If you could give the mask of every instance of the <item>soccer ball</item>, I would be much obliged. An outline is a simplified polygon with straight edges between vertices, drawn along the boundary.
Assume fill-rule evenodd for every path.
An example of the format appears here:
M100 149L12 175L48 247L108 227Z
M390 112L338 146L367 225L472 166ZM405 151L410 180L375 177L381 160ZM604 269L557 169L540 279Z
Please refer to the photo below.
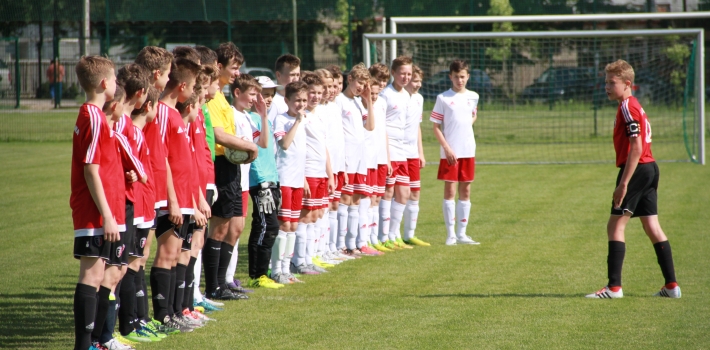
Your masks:
M228 161L229 161L234 164L243 164L248 158L249 160L249 152L245 151L237 150L230 149L225 147L224 150L224 154Z

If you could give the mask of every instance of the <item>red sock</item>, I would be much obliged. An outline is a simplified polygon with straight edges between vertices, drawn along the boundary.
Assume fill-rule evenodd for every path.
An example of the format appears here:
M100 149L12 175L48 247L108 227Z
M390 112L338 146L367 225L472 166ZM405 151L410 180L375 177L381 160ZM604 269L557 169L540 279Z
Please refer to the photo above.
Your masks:
M608 287L612 292L616 292L615 293L620 291L621 290L621 286L610 286Z
M672 282L665 285L666 290L667 289L673 289L678 286L677 282Z

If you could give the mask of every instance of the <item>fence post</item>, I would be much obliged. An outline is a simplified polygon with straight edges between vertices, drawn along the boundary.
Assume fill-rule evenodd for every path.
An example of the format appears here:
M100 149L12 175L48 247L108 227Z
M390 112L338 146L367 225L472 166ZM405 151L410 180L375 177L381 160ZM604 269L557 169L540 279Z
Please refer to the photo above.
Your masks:
M15 55L15 83L16 103L15 108L18 109L20 108L20 100L21 86L20 73L19 50L19 38L15 37L14 39Z

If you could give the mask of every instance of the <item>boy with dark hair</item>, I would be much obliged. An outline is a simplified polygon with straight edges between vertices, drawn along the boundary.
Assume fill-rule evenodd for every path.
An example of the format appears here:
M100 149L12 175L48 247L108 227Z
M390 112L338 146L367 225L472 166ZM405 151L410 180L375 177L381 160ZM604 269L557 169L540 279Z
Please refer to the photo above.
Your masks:
M243 56L233 43L222 43L217 50L219 73L219 85L214 98L207 104L212 122L216 141L214 166L215 174L215 183L217 190L217 199L212 205L212 215L209 225L209 231L202 254L206 285L205 291L208 298L218 300L247 299L246 295L232 292L226 285L226 274L239 233L243 228L243 217L241 179L241 170L239 166L228 161L224 155L225 148L250 152L251 156L246 162L251 162L256 157L257 151L256 145L236 137L236 130L233 110L221 91L225 86L232 83L239 75L239 69L243 62Z
M468 63L461 60L454 60L450 66L449 77L452 83L452 88L438 95L430 119L433 123L434 134L441 145L439 168L437 178L445 182L444 189L443 211L447 234L446 245L466 244L473 245L479 244L466 234L466 230L471 207L470 198L470 190L471 184L474 180L475 168L475 157L476 145L472 126L477 119L477 104L480 97L477 93L466 89L466 84L470 76ZM453 203L458 188L459 202ZM453 230L456 222L456 231Z
M605 66L606 78L606 91L608 98L619 102L614 127L614 146L616 153L616 165L619 169L614 192L610 217L607 225L608 243L608 284L597 292L587 295L587 298L623 298L621 278L622 267L625 253L625 228L631 218L639 216L645 232L653 244L661 271L666 283L654 296L673 298L681 298L681 291L676 279L671 247L658 221L657 194L659 179L659 169L653 157L651 150L652 135L650 123L644 110L632 93L632 88L635 74L632 66L624 60L618 60Z
M200 56L200 61L203 66L212 65L217 65L217 56L216 52L206 46L196 45L194 48Z
M194 62L199 65L201 64L201 55L193 48L189 46L178 46L173 49L172 53L175 58L185 58Z
M384 64L380 63L374 63L369 69L371 76L378 81L381 89L385 88L390 79L390 71L388 67Z
M150 81L159 92L163 91L168 81L172 63L173 61L173 55L163 48L152 46L146 46L138 54L134 62L141 65L151 72Z
M301 60L297 57L291 54L285 54L277 58L274 71L276 76L277 84L285 87L287 84L300 80L300 68ZM276 117L277 116L288 112L288 107L284 99L285 93L283 89L277 89L277 92L272 102L272 105L269 111L269 119L273 124Z
M74 296L75 350L84 350L92 347L91 333L95 328L98 314L106 315L108 303L103 303L101 310L97 310L97 290L106 288L101 286L104 277L105 263L111 253L111 243L120 240L119 217L125 215L124 191L123 187L124 175L119 163L118 147L112 135L107 116L102 112L103 105L114 98L116 87L114 64L109 59L99 56L83 56L76 66L76 72L79 82L87 97L86 102L81 106L74 130L71 172L71 189L70 204L74 228L74 257L80 260L80 270Z
M420 126L422 119L424 98L418 92L422 85L423 76L423 72L418 66L412 65L412 77L408 84L403 87L410 95L410 101L407 107L407 111L404 130L405 140L404 150L407 160L407 164L410 181L410 196L407 202L403 216L404 236L403 241L407 244L417 246L430 246L430 244L416 237L415 232L419 211L419 200L421 183L420 181L421 177L420 170L427 163L423 152L421 130Z

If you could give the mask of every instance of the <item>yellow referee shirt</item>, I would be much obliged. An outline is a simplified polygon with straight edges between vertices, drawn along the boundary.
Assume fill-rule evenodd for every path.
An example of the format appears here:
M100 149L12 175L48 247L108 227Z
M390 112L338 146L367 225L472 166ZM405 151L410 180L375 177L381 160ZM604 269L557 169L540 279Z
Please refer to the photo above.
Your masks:
M207 103L207 108L209 109L213 128L222 128L227 133L231 135L236 135L234 116L232 109L222 92L218 91L213 99ZM215 146L215 155L218 156L224 155L224 147L216 143Z

